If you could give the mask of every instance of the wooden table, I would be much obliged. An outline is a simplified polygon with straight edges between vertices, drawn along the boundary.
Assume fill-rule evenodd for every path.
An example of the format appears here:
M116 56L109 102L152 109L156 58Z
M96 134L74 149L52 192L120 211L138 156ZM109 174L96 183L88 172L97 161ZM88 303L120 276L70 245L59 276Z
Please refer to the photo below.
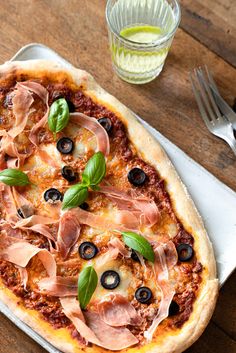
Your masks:
M121 81L112 71L108 47L107 33L104 14L106 0L3 0L0 3L0 40L1 44L0 57L1 62L8 60L20 47L31 42L41 42L54 49L75 65L92 73L100 84L148 122L227 185L236 191L236 159L228 146L221 140L209 134L200 117L191 89L187 73L195 66L207 63L214 73L216 80L225 99L232 105L236 96L236 7L235 0L181 0L183 17L181 27L177 33L164 70L160 77L153 82L142 86L134 86ZM236 309L235 304L236 292L235 273L222 288L216 310L208 327L200 339L189 349L187 353L236 353ZM8 319L0 314L0 353L44 353L43 349L13 325Z

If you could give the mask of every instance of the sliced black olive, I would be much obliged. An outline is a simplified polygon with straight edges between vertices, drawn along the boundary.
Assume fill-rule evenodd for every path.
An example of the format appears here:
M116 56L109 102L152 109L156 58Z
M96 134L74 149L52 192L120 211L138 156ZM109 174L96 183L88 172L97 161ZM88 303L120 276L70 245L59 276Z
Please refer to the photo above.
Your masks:
M149 303L152 297L152 291L147 287L141 287L137 289L135 293L135 298L141 303L145 304Z
M108 270L103 273L100 280L102 286L106 289L114 289L118 286L120 282L120 278L119 274L115 271L111 270Z
M173 299L171 303L170 303L168 316L173 316L177 314L178 314L180 309L178 304L177 304Z
M69 100L67 100L67 103L69 108L69 112L71 113L75 112L76 109L75 108L74 104Z
M44 194L44 198L46 202L54 203L58 201L62 201L63 198L61 192L58 190L54 188L49 188L51 189L46 190Z
M103 127L107 132L108 133L110 133L112 130L112 126L113 128L111 120L108 118L104 117L99 119L98 120L98 121Z
M131 257L134 261L139 262L140 262L139 258L136 252L132 249L131 252Z
M21 208L17 209L17 213L21 218L25 218L23 213L21 209L19 209Z
M77 178L77 176L73 169L69 166L64 166L61 171L61 173L64 178L65 179L70 182L74 182Z
M80 257L86 260L89 260L95 257L98 252L98 247L97 249L96 245L91 242L82 242L79 247L79 251Z
M88 210L89 208L89 204L87 202L83 202L85 203L82 203L79 207L84 210Z
M178 245L177 248L178 257L179 261L184 262L188 261L192 259L194 253L193 249L190 245L185 243L182 243Z
M139 168L135 167L136 168L131 169L128 174L128 179L131 184L135 186L140 186L144 184L147 178L147 176L143 170Z
M56 146L59 152L61 152L63 154L69 154L73 151L74 147L74 143L70 138L66 137L63 137L57 141L57 145Z

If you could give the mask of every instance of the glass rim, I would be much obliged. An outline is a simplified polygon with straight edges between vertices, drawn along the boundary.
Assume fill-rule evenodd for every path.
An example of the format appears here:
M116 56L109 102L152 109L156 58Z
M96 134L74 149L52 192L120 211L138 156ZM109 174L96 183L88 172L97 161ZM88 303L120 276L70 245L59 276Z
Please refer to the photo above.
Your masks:
M107 23L109 28L115 37L116 37L121 41L127 44L141 48L150 48L155 47L164 43L168 41L174 35L178 28L181 18L181 10L179 2L179 0L172 0L174 3L176 7L177 11L177 13L175 17L175 25L171 32L169 32L164 36L161 38L149 43L136 42L126 38L122 37L116 30L111 23L108 12L109 11L109 7L111 3L113 0L107 0L106 8L105 13Z

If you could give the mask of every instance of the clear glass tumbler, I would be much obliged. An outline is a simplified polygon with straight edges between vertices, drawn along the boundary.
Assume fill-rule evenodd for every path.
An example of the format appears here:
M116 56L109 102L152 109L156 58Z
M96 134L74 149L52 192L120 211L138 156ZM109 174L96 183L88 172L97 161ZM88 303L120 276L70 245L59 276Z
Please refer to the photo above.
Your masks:
M178 0L108 0L106 8L106 16L113 67L118 76L124 80L131 83L140 84L149 82L159 75L162 69L172 41L179 24L181 15Z

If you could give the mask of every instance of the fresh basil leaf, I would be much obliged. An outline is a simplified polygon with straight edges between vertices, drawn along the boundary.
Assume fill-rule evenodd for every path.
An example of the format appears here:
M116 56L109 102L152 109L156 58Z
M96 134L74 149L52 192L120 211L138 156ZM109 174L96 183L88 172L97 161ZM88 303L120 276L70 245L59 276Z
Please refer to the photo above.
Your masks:
M83 171L82 177L83 181L89 181L90 186L93 186L99 184L104 177L106 173L106 164L104 155L100 152L97 152L90 158L86 165L84 172Z
M154 258L155 258L154 252L149 242L142 236L136 233L132 232L122 232L123 240L126 245L132 249L138 252L145 258L151 262L154 262Z
M76 207L80 205L87 199L88 195L88 188L85 186L81 184L76 184L74 185L68 189L64 195L63 199L62 208L63 210L72 208Z
M89 302L93 294L96 289L98 281L98 277L96 272L92 266L88 266L83 269L79 275L78 284L78 298L82 309L85 309Z
M6 169L0 172L0 182L2 182L7 185L12 186L24 186L30 184L30 182L28 176L23 172L17 169L12 169L8 168L10 169Z
M53 132L55 133L59 132L64 129L67 125L69 121L69 108L67 102L64 98L60 98L52 103L49 113L48 120L49 129Z

